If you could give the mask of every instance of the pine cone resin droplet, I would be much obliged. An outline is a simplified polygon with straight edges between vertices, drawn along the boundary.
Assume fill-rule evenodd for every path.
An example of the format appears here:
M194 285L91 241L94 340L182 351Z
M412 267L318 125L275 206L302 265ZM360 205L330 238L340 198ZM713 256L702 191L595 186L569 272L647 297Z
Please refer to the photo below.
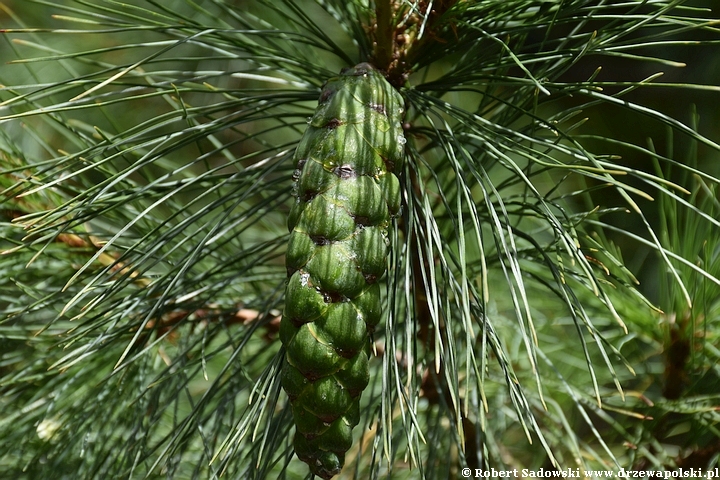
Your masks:
M342 470L346 453L352 444L352 429L359 423L359 398L369 381L368 357L371 333L380 319L380 289L377 282L386 272L388 249L388 227L400 209L400 184L392 168L400 169L403 159L402 98L376 69L365 63L347 69L326 83L319 98L319 104L295 153L295 201L287 224L291 233L286 262L289 277L280 334L286 353L280 381L291 402L296 429L294 445L297 456L309 465L311 472L324 479L330 479Z

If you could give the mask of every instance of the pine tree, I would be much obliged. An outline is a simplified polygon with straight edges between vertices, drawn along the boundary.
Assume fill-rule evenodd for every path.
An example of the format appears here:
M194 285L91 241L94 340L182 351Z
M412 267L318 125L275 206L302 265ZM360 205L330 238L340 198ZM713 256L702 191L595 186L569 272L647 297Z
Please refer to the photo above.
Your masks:
M279 338L287 281L288 217L298 194L295 152L327 80L345 68L368 61L402 97L403 136L394 138L405 159L396 168L402 207L388 225L389 255L380 286L384 316L369 340L369 379L340 478L457 479L465 469L592 470L713 468L720 459L720 216L717 136L688 105L682 115L667 112L673 95L717 101L719 87L688 78L662 83L659 70L680 68L677 55L718 44L717 11L683 0L439 0L435 1L365 0L128 0L28 0L0 3L5 22L0 105L0 477L17 479L138 478L312 478L307 466L295 458L293 409L280 383L286 351ZM628 140L616 126L648 132L642 141Z

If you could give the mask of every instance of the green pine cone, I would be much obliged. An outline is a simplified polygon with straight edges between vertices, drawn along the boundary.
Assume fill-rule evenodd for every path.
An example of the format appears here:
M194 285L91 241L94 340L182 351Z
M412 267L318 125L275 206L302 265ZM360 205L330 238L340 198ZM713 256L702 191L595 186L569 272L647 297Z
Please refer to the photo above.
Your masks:
M369 380L368 356L370 335L381 317L379 278L385 274L388 249L388 226L400 208L400 185L395 173L403 161L402 98L370 64L360 64L329 80L323 88L316 111L295 153L296 200L287 222L291 232L286 261L289 278L286 291L286 305L281 323L280 337L287 350L282 373L282 385L291 400L296 428L294 444L298 457L309 465L314 474L328 480L342 470L346 451L352 446L352 428L359 423L359 399Z

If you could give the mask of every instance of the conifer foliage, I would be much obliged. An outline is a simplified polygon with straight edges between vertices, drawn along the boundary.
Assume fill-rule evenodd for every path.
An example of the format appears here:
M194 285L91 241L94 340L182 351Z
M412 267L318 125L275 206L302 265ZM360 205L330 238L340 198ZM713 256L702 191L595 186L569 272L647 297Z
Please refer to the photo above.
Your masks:
M2 0L0 61L0 465L7 478L231 478L256 479L337 478L458 479L463 469L642 469L713 468L720 458L720 267L719 140L706 106L718 101L720 85L693 77L700 55L720 40L715 2L671 0L127 0Z

